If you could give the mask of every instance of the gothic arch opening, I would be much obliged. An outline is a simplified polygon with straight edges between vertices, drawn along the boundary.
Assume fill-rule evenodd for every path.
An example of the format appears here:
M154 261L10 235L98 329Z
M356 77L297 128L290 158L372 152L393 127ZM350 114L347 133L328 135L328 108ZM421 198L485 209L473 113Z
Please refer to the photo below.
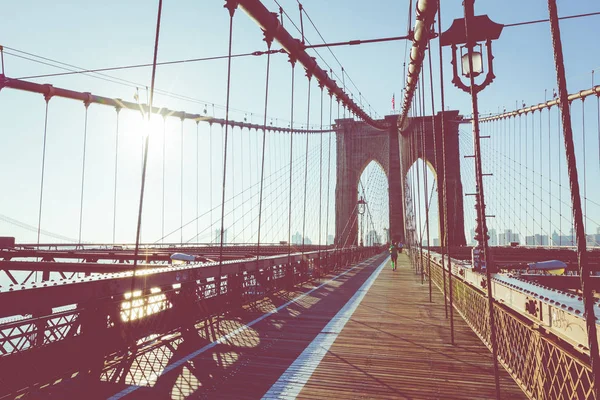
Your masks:
M356 198L357 204L356 222L358 227L356 243L359 245L370 246L378 245L389 242L389 201L388 192L389 188L388 177L380 162L376 160L369 160L361 170L357 184L358 189ZM362 197L364 204L358 205Z
M433 165L428 161L419 158L411 165L404 178L407 183L407 187L405 199L405 206L407 223L415 229L411 233L412 237L417 243L421 242L423 246L440 246L442 235L442 228L440 218L441 214L439 208L442 204L439 200L439 191L437 175Z

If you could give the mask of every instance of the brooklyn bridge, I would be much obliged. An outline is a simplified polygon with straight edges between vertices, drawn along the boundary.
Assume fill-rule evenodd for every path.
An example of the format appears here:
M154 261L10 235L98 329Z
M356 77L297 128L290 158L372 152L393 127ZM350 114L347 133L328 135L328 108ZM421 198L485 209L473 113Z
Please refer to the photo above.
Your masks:
M0 20L0 176L4 184L0 204L0 397L29 399L134 398L318 399L465 398L598 399L600 383L598 326L600 278L600 88L594 81L599 61L593 39L600 34L598 5L591 1L535 3L420 0L365 2L279 0L157 1L119 4L6 4Z

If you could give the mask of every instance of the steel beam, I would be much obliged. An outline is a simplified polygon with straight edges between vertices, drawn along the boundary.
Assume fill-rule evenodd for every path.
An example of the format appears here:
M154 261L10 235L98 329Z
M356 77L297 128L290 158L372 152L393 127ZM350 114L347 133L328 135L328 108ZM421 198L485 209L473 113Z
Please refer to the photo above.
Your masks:
M410 53L410 62L407 73L402 111L398 119L398 128L403 129L407 124L408 113L411 107L416 87L422 66L426 49L433 32L433 26L435 15L437 11L437 1L433 0L419 0L416 5L416 20L413 32L413 43Z
M85 104L97 104L110 106L120 109L128 109L140 112L146 114L150 110L148 106L144 104L135 103L116 98L111 98L95 95L88 92L82 92L56 87L49 84L41 84L17 79L9 78L4 75L0 74L0 90L4 88L10 88L34 93L38 93L50 98L54 96L64 98L81 101ZM191 120L198 122L206 122L210 124L217 124L222 126L226 124L230 126L258 130L262 130L265 125L229 120L226 123L226 119L211 117L205 115L188 113L184 111L176 111L166 108L153 106L151 112L154 114L159 114L165 117L172 117ZM266 126L266 130L271 132L318 133L324 133L331 132L333 129L323 130L310 130L294 129L282 127Z
M301 41L292 37L288 31L281 24L276 13L272 13L262 4L260 0L240 0L237 1L242 9L258 24L265 34L266 37L272 38L277 41L290 56L291 59L296 60L302 64L306 70L308 76L313 76L325 87L343 104L354 114L371 126L377 129L387 130L388 124L380 120L374 120L339 87L334 80L329 77L327 72L320 68L316 61L305 51L305 47Z

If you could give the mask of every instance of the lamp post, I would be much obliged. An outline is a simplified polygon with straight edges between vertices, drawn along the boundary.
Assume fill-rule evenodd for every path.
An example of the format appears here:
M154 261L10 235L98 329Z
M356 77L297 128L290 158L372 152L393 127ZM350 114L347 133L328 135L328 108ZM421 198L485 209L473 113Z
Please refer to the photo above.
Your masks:
M358 213L361 217L360 226L360 246L363 247L364 245L363 238L364 218L364 214L366 210L366 204L367 204L363 197L361 196L357 203L357 209Z
M489 256L484 194L481 153L477 94L491 83L495 77L493 70L492 40L496 39L500 36L503 26L490 20L487 15L474 16L474 0L464 0L464 19L454 20L450 28L440 36L441 46L451 46L452 51L453 84L460 89L471 94L471 100L473 116L472 120L474 147L476 182L476 228L477 232L474 238L478 243L472 250L473 269L478 270L485 269L487 284L488 310L489 315L490 339L493 356L496 393L496 398L500 399L498 356L494 309L494 301L492 293L491 274L493 267ZM475 78L483 74L483 58L481 41L485 41L487 64L487 72L483 81L479 84L475 84ZM461 78L458 74L457 55L460 44L461 73L468 79L468 85L462 82Z
M476 214L476 234L474 238L478 244L472 249L473 268L477 270L492 268L489 255L487 242L489 238L486 221L484 194L483 188L478 109L477 94L490 84L495 77L493 70L492 40L498 39L504 25L495 23L486 15L474 16L474 0L464 0L464 19L455 19L447 31L442 34L440 39L442 46L451 46L452 52L453 84L460 89L471 94L473 118L472 120L475 158L476 186L476 198L475 202ZM487 71L484 79L480 84L475 83L475 78L484 73L484 59L481 41L485 42L487 65ZM458 59L460 55L461 74L468 79L468 84L464 84L458 72Z

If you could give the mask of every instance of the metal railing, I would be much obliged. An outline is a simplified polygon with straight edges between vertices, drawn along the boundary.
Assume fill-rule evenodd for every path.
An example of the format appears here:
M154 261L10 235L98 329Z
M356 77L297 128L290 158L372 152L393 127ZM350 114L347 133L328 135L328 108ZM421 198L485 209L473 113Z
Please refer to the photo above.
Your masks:
M533 399L595 399L592 383L592 373L588 357L572 349L570 345L514 312L509 308L496 302L494 308L497 326L496 330L498 345L498 360L509 373L527 396ZM454 307L487 347L491 349L489 318L487 299L483 291L464 281L461 276L453 271L453 293ZM443 284L442 267L438 261L431 259L431 277L436 286L443 292ZM446 294L449 288L446 280Z
M137 272L132 282L133 272L94 275L89 277L28 284L0 290L0 395L13 394L34 383L48 382L69 372L100 373L106 356L112 354L125 354L155 340L156 336L193 326L197 321L216 316L263 298L270 293L291 288L379 253L379 247L353 247L231 261L220 263L198 263Z

